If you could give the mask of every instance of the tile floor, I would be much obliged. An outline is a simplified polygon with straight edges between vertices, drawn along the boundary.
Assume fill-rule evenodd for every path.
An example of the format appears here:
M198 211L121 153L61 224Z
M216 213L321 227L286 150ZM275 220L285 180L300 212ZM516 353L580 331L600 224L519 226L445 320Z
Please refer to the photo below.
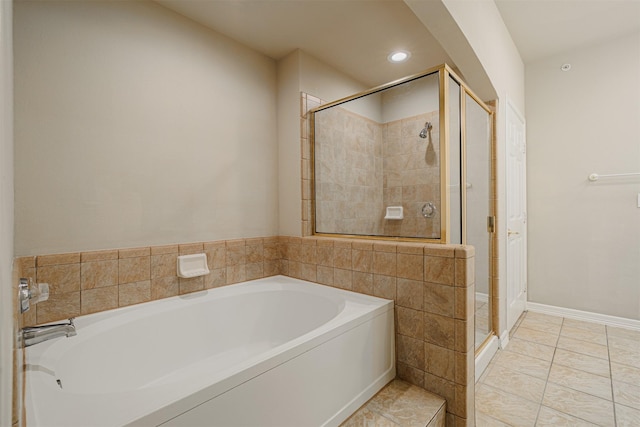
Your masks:
M446 412L444 399L423 389L400 380L396 379L387 385L339 427L444 427Z
M526 312L512 332L507 348L498 352L476 385L476 427L529 426L595 426L640 427L640 332L569 319Z

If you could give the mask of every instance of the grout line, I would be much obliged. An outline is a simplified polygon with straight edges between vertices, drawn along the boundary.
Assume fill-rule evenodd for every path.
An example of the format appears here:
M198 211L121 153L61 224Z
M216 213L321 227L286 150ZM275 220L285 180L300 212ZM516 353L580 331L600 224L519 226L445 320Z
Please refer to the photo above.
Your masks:
M612 406L614 422L614 426L617 426L616 406L614 389L613 388L613 379L612 368L611 364L612 364L609 344L608 333L608 328L609 327L605 326L605 335L607 346L607 350L609 369L611 389Z

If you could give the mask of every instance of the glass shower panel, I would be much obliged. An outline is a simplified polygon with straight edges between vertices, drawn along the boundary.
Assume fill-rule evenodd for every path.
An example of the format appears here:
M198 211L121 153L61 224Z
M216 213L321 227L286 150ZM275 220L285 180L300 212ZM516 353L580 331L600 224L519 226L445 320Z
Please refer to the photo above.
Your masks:
M461 123L460 96L460 86L451 76L449 79L449 137L449 180L450 208L449 212L450 228L450 243L455 244L462 244L462 191L460 185L462 176Z
M422 238L440 239L441 234L440 214L441 210L440 175L439 81L437 72L346 101L314 112L315 233Z
M465 93L465 128L466 150L466 204L467 208L466 223L466 243L475 247L475 284L476 288L475 301L476 348L481 345L492 330L491 313L490 266L491 256L490 252L491 236L487 229L487 217L492 215L491 204L491 141L491 121L490 114L469 95Z

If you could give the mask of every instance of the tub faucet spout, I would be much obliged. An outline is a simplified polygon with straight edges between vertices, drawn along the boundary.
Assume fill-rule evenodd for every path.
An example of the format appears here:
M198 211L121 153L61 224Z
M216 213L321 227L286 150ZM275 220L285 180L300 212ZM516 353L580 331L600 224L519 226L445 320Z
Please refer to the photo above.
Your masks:
M70 318L67 323L62 323L30 327L26 327L22 329L21 334L22 344L26 347L55 338L63 336L69 337L77 335L74 323L74 318Z

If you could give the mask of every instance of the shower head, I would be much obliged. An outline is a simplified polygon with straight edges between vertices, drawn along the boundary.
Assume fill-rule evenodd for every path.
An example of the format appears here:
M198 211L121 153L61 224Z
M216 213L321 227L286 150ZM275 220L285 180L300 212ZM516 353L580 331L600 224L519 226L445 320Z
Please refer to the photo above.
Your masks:
M424 127L419 134L420 137L424 139L427 138L428 132L429 131L432 129L432 126L430 122L426 122Z

